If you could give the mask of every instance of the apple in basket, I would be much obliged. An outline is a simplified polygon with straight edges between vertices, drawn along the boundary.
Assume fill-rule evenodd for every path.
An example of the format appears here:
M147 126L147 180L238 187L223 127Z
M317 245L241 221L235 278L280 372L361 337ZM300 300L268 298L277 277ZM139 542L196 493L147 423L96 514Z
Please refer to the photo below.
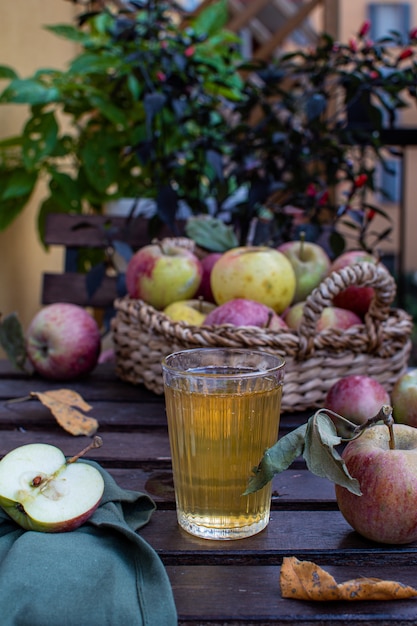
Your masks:
M280 245L277 249L287 257L291 264L294 270L296 278L296 288L293 303L303 301L320 283L327 274L331 264L330 258L324 249L316 243L300 240L298 241L289 241Z
M98 361L101 345L101 337L97 322L83 307L68 303L54 303L43 308L33 318L26 332L26 349L28 357L36 371L45 378L59 380L71 380L87 374L93 370Z
M173 302L193 298L199 287L202 277L202 268L200 260L192 251L173 242L162 241L157 243L147 245L138 250L131 258L126 269L126 285L128 293L131 298L139 298L159 310L163 309Z
M374 295L374 291L373 287L364 286L350 285L333 298L333 305L339 307L351 310L363 318L369 308L370 303ZM377 264L379 259L364 250L354 250L343 253L333 261L330 268L330 272L339 270L348 266L358 263L367 262Z
M279 315L271 308L259 302L242 298L236 298L214 308L206 317L204 321L204 326L211 326L227 324L231 324L235 326L255 326L274 330L287 329L287 325Z
M169 304L163 311L168 317L174 321L183 321L190 325L194 325L198 326L203 323L208 313L214 309L216 305L214 303L199 299L191 299L189 300L179 301Z
M88 519L99 505L104 491L104 480L98 469L84 462L78 461L79 457L89 449L101 445L100 438L95 438L91 444L77 456L66 459L62 451L52 445L41 443L34 443L21 446L7 453L0 462L0 505L8 515L24 529L45 532L62 532L76 529Z
M344 487L336 485L336 498L340 511L350 525L363 536L373 541L391 544L401 544L417 541L417 429L404 424L393 424L395 449L390 448L389 428L384 424L378 424L368 429L357 438L348 443L342 454L343 459L351 476L357 479L362 495L356 495Z
M318 320L316 328L317 332L330 328L344 330L358 324L362 324L362 320L353 312L348 310L337 307L324 307ZM305 302L303 301L295 304L288 308L286 312L283 314L283 318L290 329L298 330L302 319Z
M214 302L214 297L212 292L211 283L211 274L213 266L222 255L224 253L218 252L213 252L208 254L201 259L202 271L202 279L198 290L196 294L197 297L202 297L206 301L210 302Z
M219 305L236 298L244 298L262 303L280 313L290 305L294 296L296 285L296 277L291 264L284 254L275 249L261 246L243 246L227 250L215 264L211 272L211 285L215 301Z

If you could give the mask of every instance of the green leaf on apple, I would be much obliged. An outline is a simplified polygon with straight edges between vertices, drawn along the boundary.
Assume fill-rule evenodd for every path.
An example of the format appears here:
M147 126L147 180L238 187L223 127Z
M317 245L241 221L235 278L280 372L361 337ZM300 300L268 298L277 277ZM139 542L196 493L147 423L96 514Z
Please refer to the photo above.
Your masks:
M17 315L13 313L11 314L0 318L0 344L6 353L8 358L14 366L21 370L25 371L26 353L26 346L25 339L22 327Z
M302 455L306 461L307 467L311 472L321 477L327 478L333 482L342 486L357 495L362 495L358 481L351 476L342 458L336 448L343 440L338 434L333 420L324 409L320 409L314 415L309 418L307 422L278 440L272 447L266 450L263 457L249 480L245 495L255 492L271 481L274 475L287 469L296 458Z

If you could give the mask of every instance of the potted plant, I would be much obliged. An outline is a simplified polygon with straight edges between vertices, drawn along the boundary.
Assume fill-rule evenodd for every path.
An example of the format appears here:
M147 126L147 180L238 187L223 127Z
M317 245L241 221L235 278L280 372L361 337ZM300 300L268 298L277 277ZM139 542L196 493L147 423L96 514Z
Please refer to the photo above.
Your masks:
M298 236L300 230L305 231L306 238L324 243L334 255L340 253L345 245L347 228L351 235L351 245L374 251L392 230L391 217L374 202L374 194L378 189L376 173L378 166L389 172L389 156L396 151L384 145L383 129L394 124L399 110L415 105L417 94L417 71L416 58L417 30L413 30L405 42L397 32L379 41L370 42L368 35L370 24L366 21L355 38L344 44L324 34L316 48L295 50L281 55L275 61L258 67L256 73L257 80L247 84L247 99L237 105L241 121L231 129L230 142L233 146L231 174L236 178L237 184L247 189L246 198L235 210L235 222L248 232L248 215L258 224L258 237L276 243ZM359 124L353 115L359 111L363 122ZM376 215L380 217L378 230L374 228ZM343 224L344 236L339 227Z
M179 208L183 202L191 216L207 213L210 204L211 218L202 220L196 236L206 248L219 227L218 216L232 224L237 238L226 237L226 242L279 243L304 231L307 239L319 240L335 255L344 248L346 236L338 230L339 223L349 226L355 246L373 250L392 231L391 217L371 200L376 188L376 164L389 168L381 135L385 118L392 122L397 111L416 100L416 32L412 30L406 43L396 33L376 43L368 40L369 23L363 25L356 38L343 45L324 33L317 48L293 50L268 63L244 63L239 52L239 39L227 31L227 1L220 0L183 26L169 4L155 0L134 0L119 7L104 1L98 9L80 14L77 25L48 26L50 31L78 43L81 49L65 71L41 68L31 77L22 80L12 68L0 67L0 77L9 81L0 96L0 103L29 103L31 112L20 136L0 141L0 228L5 228L25 206L40 176L47 180L49 193L39 210L39 231L42 239L44 219L49 211L99 212L108 201L121 198L154 198L157 210L150 227L163 221L174 231ZM349 119L359 103L365 104L367 124L353 127ZM382 228L373 229L377 214L385 222Z
M227 13L226 2L221 0L208 8L183 28L168 3L149 0L121 4L121 8L105 1L99 9L82 13L75 25L66 24L47 26L48 30L79 45L80 51L63 71L49 68L40 69L28 78L22 78L10 67L0 67L0 75L7 83L0 96L0 104L29 104L30 112L21 134L0 142L0 229L6 228L25 207L39 179L47 181L48 193L39 210L38 226L41 239L45 217L48 212L101 212L104 204L120 198L152 198L156 204L156 221L165 221L174 231L176 214L182 201L192 213L207 212L207 198L228 194L222 160L228 148L223 139L229 128L227 113L229 105L244 98L243 82L237 70L241 60L236 44L237 38L224 28Z

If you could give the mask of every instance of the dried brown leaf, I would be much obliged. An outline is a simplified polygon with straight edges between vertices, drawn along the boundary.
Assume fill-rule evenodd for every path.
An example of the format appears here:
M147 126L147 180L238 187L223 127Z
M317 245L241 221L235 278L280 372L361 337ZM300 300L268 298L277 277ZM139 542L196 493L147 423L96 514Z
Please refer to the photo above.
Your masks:
M79 435L92 436L97 430L99 425L96 419L86 416L78 410L89 411L92 407L77 393L68 389L62 389L43 392L31 392L31 397L35 397L39 399L42 404L50 410L60 426L73 435Z
M284 557L280 575L280 582L282 597L287 598L314 601L336 601L345 600L349 601L376 600L380 601L405 599L417 596L417 590L400 582L384 580L376 578L362 578L354 579L338 584L330 574L314 563L309 561L301 561L294 557Z

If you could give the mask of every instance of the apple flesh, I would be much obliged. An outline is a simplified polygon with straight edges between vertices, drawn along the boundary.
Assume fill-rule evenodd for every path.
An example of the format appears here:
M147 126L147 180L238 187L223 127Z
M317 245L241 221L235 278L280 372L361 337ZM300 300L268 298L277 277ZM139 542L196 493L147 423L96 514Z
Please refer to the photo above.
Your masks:
M26 332L26 348L28 357L34 368L39 374L45 378L56 380L71 380L85 375L92 371L98 362L101 346L101 337L97 322L83 307L69 303L54 303L43 308L33 318Z
M219 305L231 300L239 298L254 300L270 307L279 314L285 310L291 303L295 292L296 282L295 274L291 264L284 254L275 249L261 246L244 246L228 250L217 261L211 270L211 285L215 301Z
M157 309L162 310L171 303L181 300L186 300L194 297L200 285L202 277L202 268L201 263L197 256L191 251L174 243L160 242L160 243L146 245L136 252L130 260L126 269L126 285L129 297L141 299Z
M358 480L362 494L358 496L343 487L336 485L336 497L339 508L346 521L361 535L373 541L389 544L403 544L417 541L417 430L407 425L394 424L395 450L389 448L389 428L384 425L376 425L368 429L358 438L349 442L342 454L342 456L351 475Z
M0 462L0 505L10 517L25 529L44 532L64 532L74 530L86 521L98 507L104 491L104 481L100 472L93 466L80 461L68 462L61 450L49 444L35 443L21 446L5 455Z
M331 264L330 258L324 249L319 245L312 242L298 241L289 241L280 245L277 249L285 255L290 262L294 270L296 278L296 286L293 303L303 301L320 283L327 274Z
M349 375L340 379L333 384L328 391L325 402L325 407L335 412L356 424L360 424L365 422L370 418L376 415L383 405L390 405L390 396L386 389L374 378L363 375Z
M235 326L254 326L271 329L272 330L287 329L288 327L279 315L271 308L259 302L241 298L237 298L220 305L211 311L206 317L204 321L204 326L210 326L227 324L231 324Z
M393 416L396 422L406 424L417 428L417 368L409 371L402 375L396 382L391 393L391 401L393 409Z

